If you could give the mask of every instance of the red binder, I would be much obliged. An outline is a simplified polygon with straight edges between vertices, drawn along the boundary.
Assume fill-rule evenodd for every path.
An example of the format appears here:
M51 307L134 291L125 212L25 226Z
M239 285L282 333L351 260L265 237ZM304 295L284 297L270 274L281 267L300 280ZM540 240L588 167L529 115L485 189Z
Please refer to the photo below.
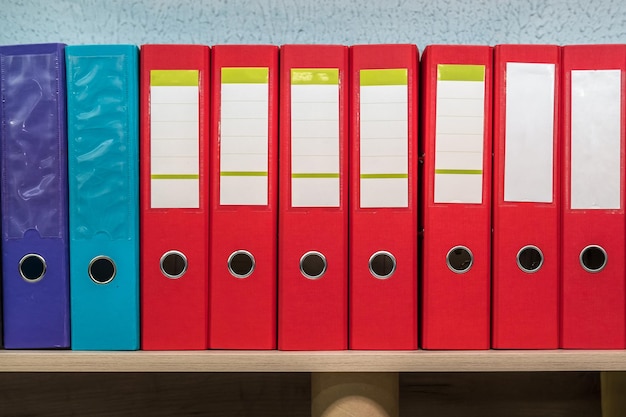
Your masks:
M494 186L492 272L493 276L492 347L507 349L554 349L558 347L559 223L559 123L560 47L548 45L497 45L494 51Z
M278 124L278 47L261 45L219 45L213 47L212 62L211 161L210 175L212 232L210 236L210 272L209 333L210 347L222 349L276 349L276 343L277 172Z
M418 87L418 53L416 45L358 45L350 48L351 87L350 220L350 304L350 349L417 349L417 193L418 141L417 137Z
M208 345L208 245L209 222L208 203L208 126L209 86L209 47L197 45L142 45L140 58L141 164L140 174L141 192L141 280L142 350L206 349Z
M348 47L335 45L286 45L281 48L281 79L279 188L278 325L278 348L284 350L338 350L347 348L348 278L348 96Z
M422 293L422 347L426 349L486 349L490 347L491 169L491 94L492 48L485 46L457 46L435 45L425 49L422 59L424 181L421 220L423 230Z
M625 298L625 255L624 170L625 95L626 45L584 45L563 47L563 135L564 145L563 160L562 275L561 348L600 349L611 348L622 349L626 347Z

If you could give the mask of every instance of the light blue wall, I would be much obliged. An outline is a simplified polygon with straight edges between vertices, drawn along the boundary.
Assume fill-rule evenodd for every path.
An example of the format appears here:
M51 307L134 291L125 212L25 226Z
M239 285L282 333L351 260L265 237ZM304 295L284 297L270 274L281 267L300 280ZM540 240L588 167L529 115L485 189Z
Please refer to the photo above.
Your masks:
M370 43L417 43L421 50L426 44L440 43L481 44L513 43L626 43L626 0L391 0L156 0L0 0L0 44L48 42L64 42L70 44L99 43L199 43L206 44L229 43L340 43L345 44Z

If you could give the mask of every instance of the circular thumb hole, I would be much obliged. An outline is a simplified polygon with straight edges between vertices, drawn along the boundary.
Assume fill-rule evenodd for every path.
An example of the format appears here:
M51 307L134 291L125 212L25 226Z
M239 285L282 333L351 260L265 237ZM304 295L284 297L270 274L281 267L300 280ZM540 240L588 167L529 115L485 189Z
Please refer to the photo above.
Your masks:
M243 250L239 250L234 252L229 256L228 261L228 267L229 271L234 277L239 278L245 278L251 275L255 268L255 260L253 256L250 252Z
M46 272L47 265L43 257L37 254L28 254L21 259L19 263L19 272L23 279L29 282L33 282L38 281L43 278Z
M95 282L99 284L106 284L112 281L116 274L116 266L112 259L108 257L104 256L98 256L93 259L90 263L88 268L88 272L91 279Z
M385 279L390 277L395 272L396 266L396 260L394 256L390 253L385 251L379 251L372 255L369 261L369 269L371 274L375 277L381 279Z
M471 267L473 263L473 256L471 252L467 247L461 246L456 246L449 251L446 257L447 264L450 270L456 273L464 273L468 271Z
M301 272L306 278L311 279L318 279L322 277L326 271L327 267L326 259L320 252L314 251L310 251L303 255L300 261L300 268Z

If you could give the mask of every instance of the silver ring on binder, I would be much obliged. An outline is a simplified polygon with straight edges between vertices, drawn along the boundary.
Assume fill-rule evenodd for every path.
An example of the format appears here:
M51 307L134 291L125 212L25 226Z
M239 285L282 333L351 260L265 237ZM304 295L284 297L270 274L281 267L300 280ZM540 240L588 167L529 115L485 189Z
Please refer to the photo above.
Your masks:
M230 255L227 261L228 269L231 274L235 277L241 279L246 278L252 274L254 270L256 265L254 256L249 252L245 250L237 250ZM245 273L236 272L233 267L233 262L236 260L235 257L245 256L244 260L246 260L251 263L249 267Z
M47 264L45 260L41 255L32 253L24 256L20 259L18 269L21 276L24 280L30 283L38 282L43 278L47 270ZM37 263L35 267L41 271L37 271L37 276L32 277L25 271L25 267L32 267L34 266L29 264L33 261Z
M387 279L391 277L395 272L397 266L396 259L390 252L386 251L377 251L369 258L368 265L370 273L377 279ZM388 272L382 274L378 274L374 269L373 262L379 257L383 257L383 262L390 260L391 262L391 270Z
M317 251L308 251L301 257L299 265L300 265L300 270L303 276L309 279L315 280L321 278L325 273L327 269L327 261L324 255ZM313 265L313 267L317 266L317 267L321 266L321 270L316 273L310 273L305 271L312 265L307 265L307 260L314 260L321 261L321 265Z
M163 275L168 278L177 279L183 276L186 272L188 268L188 261L186 257L182 252L174 250L170 250L163 254L160 260L160 269ZM170 270L168 273L169 266L165 264L168 260L172 260L175 264L175 271ZM182 268L179 272L178 268L177 261L182 261Z
M588 245L580 252L579 259L582 268L586 271L591 273L595 273L599 272L604 269L608 261L608 256L606 251L601 246L597 245ZM602 261L598 267L591 267L587 265L586 259L588 259L588 255L598 255L602 256Z
M88 272L89 276L95 283L100 284L108 284L115 278L116 274L116 265L112 259L106 256L101 255L93 258L90 262L88 268ZM95 276L100 274L94 274L94 267L97 267L97 265L103 265L103 267L107 269L111 269L112 270L103 277Z
M449 269L453 272L459 274L467 273L470 269L473 264L473 255L470 249L464 246L458 245L449 250L446 256L446 263ZM462 263L461 263L456 267L452 264L451 259L451 255L458 254L465 255L468 259L461 259Z
M517 254L516 259L518 267L524 272L529 273L534 273L538 271L542 266L544 262L544 257L542 252L537 246L531 245L527 245L522 247ZM526 251L536 251L539 256L540 260L538 265L533 268L527 268L522 264L521 257Z

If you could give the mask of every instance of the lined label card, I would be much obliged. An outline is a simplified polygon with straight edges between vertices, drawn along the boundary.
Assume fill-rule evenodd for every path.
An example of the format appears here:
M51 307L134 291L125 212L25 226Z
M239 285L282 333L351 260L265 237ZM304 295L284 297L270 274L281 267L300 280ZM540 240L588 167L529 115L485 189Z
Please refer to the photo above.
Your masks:
M436 110L435 165L434 203L482 203L484 133L485 65L455 65L439 64L438 69Z
M407 69L379 69L375 70L360 70L360 208L386 207L408 207L408 96Z
M151 208L199 208L199 70L150 70L150 155L151 177Z
M268 164L269 68L265 67L241 67L231 68L223 67L221 71L220 151L220 205L268 205Z
M340 163L339 130L339 71L336 67L326 69L291 69L291 166L292 170L291 189L293 207L340 207Z
M553 199L553 175L554 123L555 65L543 63L515 63L509 62L506 66L506 99L504 185L504 201L515 202L534 202L551 203Z
M624 111L621 107L621 98L622 90L620 70L573 70L571 76L571 209L621 209L621 182L622 178L621 163L621 120Z

